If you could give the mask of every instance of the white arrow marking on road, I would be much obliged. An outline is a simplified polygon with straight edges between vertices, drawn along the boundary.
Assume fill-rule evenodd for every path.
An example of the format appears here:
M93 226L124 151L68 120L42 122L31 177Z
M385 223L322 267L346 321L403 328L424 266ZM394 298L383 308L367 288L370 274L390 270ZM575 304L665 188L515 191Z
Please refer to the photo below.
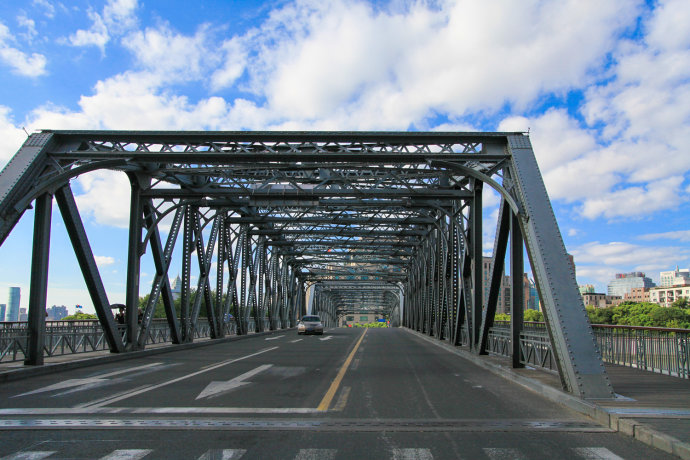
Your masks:
M325 338L321 338L318 340L325 341L329 340L333 338L333 336L329 336L331 335L324 337Z
M280 336L265 338L266 341L279 339L285 336L283 335Z
M35 390L14 396L14 397L18 397L45 392L65 389L67 388L76 389L76 387L92 387L104 382L107 382L109 377L161 365L163 363L157 362L136 367L123 369L98 376L79 379L71 379L64 381Z
M213 381L197 396L196 400L203 398L208 398L227 392L231 390L251 383L244 380L253 376L273 366L270 364L265 364L232 379L227 381Z

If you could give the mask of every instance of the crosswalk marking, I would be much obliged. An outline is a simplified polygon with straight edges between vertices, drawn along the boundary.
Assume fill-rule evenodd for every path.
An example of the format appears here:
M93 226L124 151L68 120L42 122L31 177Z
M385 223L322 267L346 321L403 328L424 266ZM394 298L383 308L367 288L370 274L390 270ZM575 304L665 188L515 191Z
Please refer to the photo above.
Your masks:
M609 449L602 447L582 447L572 449L578 454L584 458L588 460L623 460L622 458L613 453Z
M605 447L578 447L569 449L575 454L586 460L624 460L623 458L615 454ZM393 448L390 452L392 460L433 460L434 456L429 448ZM201 455L197 460L238 460L244 457L247 452L247 449L210 449ZM293 460L334 460L338 452L337 449L306 448L298 451ZM99 460L140 460L155 451L151 449L118 449L103 457ZM526 458L519 448L483 448L486 457L492 460L520 460ZM58 452L56 451L21 451L0 458L0 460L42 460Z
M214 449L208 451L198 458L198 460L236 460L241 458L247 451L243 449Z
M433 460L433 456L430 449L425 448L393 448L392 451L392 460Z
M100 460L138 460L143 458L147 455L153 451L149 449L123 449L121 450L116 450L109 454L101 458Z
M4 457L0 460L40 460L45 458L55 453L55 451L28 451L24 452L20 452Z
M333 460L337 452L337 449L301 449L295 457L295 460Z
M521 460L526 457L523 457L518 449L508 448L483 448L484 451L488 458L492 460Z

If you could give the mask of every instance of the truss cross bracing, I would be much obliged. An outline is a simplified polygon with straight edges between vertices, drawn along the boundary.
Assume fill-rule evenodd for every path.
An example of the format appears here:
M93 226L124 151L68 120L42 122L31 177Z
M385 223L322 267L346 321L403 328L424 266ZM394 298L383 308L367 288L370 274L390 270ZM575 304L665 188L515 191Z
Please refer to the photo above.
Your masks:
M230 314L241 335L253 324L256 330L293 327L298 317L308 312L321 314L328 326L335 326L337 318L349 312L375 311L398 324L485 354L510 236L510 272L521 281L525 247L540 295L553 350L565 389L586 398L611 397L612 391L600 359L568 259L528 137L520 133L212 132L45 131L31 135L0 175L0 241L4 241L27 208L35 207L35 221L30 312L29 363L41 363L43 315L46 297L52 199L57 202L90 295L113 353L142 348L156 304L163 304L174 343L191 341L200 316L207 318L213 337L222 337ZM131 185L125 331L119 331L70 186L71 179L103 169L125 173ZM490 279L483 280L483 189L491 186L501 197ZM140 286L142 257L152 257L156 273L151 286ZM181 271L180 299L176 302L169 279L175 275L173 266ZM519 341L522 316L514 309L513 340ZM137 314L139 297L149 293L141 321ZM521 302L516 288L512 303ZM485 297L483 283L491 285Z

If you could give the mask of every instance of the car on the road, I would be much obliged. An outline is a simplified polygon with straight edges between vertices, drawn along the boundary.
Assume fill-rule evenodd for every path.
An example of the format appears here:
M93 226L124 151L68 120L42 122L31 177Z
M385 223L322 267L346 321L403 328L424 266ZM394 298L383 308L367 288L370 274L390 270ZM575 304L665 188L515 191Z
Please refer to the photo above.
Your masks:
M298 334L314 334L323 335L324 328L319 316L317 315L304 315L298 324L297 329Z

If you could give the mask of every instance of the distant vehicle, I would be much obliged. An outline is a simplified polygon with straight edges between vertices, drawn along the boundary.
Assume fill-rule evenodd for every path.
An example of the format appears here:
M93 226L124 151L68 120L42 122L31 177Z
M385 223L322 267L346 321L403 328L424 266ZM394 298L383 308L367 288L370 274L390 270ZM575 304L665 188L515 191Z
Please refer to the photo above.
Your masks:
M297 327L298 335L305 334L314 334L323 335L323 325L318 315L305 315L299 322Z

